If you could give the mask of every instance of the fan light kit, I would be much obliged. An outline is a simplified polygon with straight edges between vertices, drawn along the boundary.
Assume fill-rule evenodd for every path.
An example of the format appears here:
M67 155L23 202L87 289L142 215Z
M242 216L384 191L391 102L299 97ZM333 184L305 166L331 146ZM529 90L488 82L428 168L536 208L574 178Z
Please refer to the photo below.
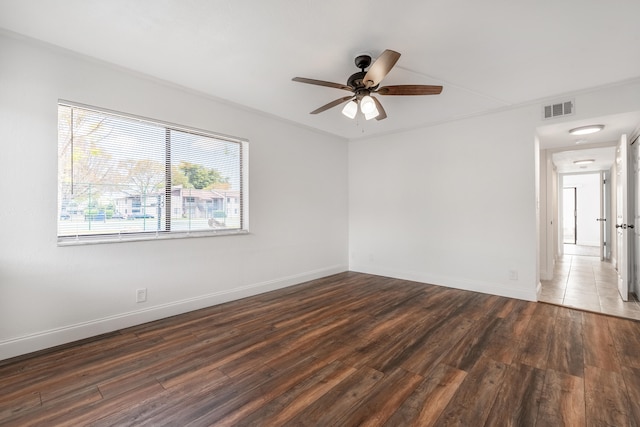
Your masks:
M352 100L346 104L341 113L351 119L355 118L356 115L358 110L358 104L354 101Z
M386 112L377 98L371 95L436 95L441 93L443 86L421 85L398 85L379 87L380 82L394 66L400 57L400 53L390 50L385 50L372 64L370 55L360 55L355 58L355 64L361 71L353 74L348 79L346 85L301 77L294 77L292 81L346 90L353 94L335 100L311 112L310 114L317 114L346 102L347 102L341 112L347 117L354 119L359 111L364 115L366 120L382 120L387 117ZM368 71L364 70L369 67Z
M604 125L590 125L588 126L584 126L576 128L569 130L569 133L573 135L586 135L594 133L601 131L604 127Z

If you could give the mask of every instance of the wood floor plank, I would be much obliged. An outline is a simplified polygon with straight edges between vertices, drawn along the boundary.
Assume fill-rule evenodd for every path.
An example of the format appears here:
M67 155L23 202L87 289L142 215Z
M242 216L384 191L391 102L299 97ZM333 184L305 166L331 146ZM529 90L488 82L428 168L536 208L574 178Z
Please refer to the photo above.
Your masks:
M131 407L135 407L145 405L148 400L156 400L166 392L158 384L148 383L134 389L130 389L109 399L105 399L97 400L87 405L73 407L69 406L62 411L55 417L49 417L45 425L58 426L82 426L89 425L93 426L100 425L101 419L113 414L117 414L128 413ZM122 423L109 423L101 425L122 426Z
M9 399L25 393L41 393L50 386L55 388L57 384L67 384L70 389L83 387L85 385L78 385L74 378L82 377L83 369L94 369L98 366L105 366L105 370L111 370L111 364L103 364L106 357L116 358L118 354L126 355L154 344L159 341L146 342L142 343L133 336L121 337L116 334L105 337L105 346L102 352L96 348L83 351L87 346L83 341L77 348L64 347L59 354L54 350L52 354L44 354L36 359L43 360L42 366L27 361L23 371L2 378L0 382L0 402L4 399ZM98 343L92 342L94 347L98 347Z
M620 363L610 331L608 322L606 316L597 314L584 312L583 317L584 361L585 365L597 367L609 371L616 372L620 372Z
M0 425L88 425L97 426L192 425L382 425L391 426L468 425L628 425L640 427L640 322L585 313L577 310L353 272L347 272L134 327L0 363Z
M540 369L546 369L548 360L548 357L554 337L554 328L558 307L545 304L538 304L527 325L526 331L523 334L518 351L514 361L525 364Z
M385 376L380 372L367 367L362 367L344 380L339 383L332 389L321 397L290 420L290 425L314 426L327 425L339 425L338 421L350 412L351 408L377 384ZM331 411L327 411L326 408L331 408Z
M411 323L401 330L394 336L388 336L382 340L373 342L366 346L363 351L358 352L350 358L345 358L345 362L357 367L362 366L368 366L381 372L387 372L399 368L407 355L413 354L416 347L422 345L426 335L430 334L434 325L438 324L434 319L428 316L424 316L423 318Z
M625 384L621 373L606 371L598 367L587 366L585 369L585 376L584 380L585 386L586 417L588 425L598 426L599 425L622 426L629 425L629 409L630 403L627 397Z
M246 391L233 398L226 400L223 404L215 406L215 414L206 413L200 419L181 418L185 421L198 423L203 422L219 425L237 425L239 421L277 398L288 390L312 376L326 366L323 362L311 357L300 360L293 358L282 360L276 368L276 374L259 386Z
M88 387L52 400L37 407L31 408L36 410L25 410L18 414L12 414L7 419L3 419L1 425L6 426L52 425L57 425L53 420L58 417L76 409L85 407L93 402L101 401L102 397L96 387Z
M358 404L341 419L338 421L338 425L349 426L381 426L390 418L395 411L416 388L422 382L423 377L409 372L402 369L396 369L388 374L378 383L374 387L369 395ZM393 393L388 392L392 387Z
M486 422L485 426L494 426L498 427L509 426L535 426L538 413L540 399L544 384L545 372L541 370L522 364L508 366L503 383Z
M496 317L503 318L507 317L514 309L517 306L518 300L506 298L504 298L499 305L495 314Z
M461 338L448 352L446 356L442 359L442 362L467 372L477 363L487 348L500 325L501 319L496 317L492 318L480 317Z
M242 377L231 380L218 379L214 381L190 382L182 383L164 392L153 395L146 399L133 400L128 407L102 418L96 425L101 426L136 426L149 425L153 426L161 424L168 425L186 425L186 420L196 419L208 413L215 413L215 408L268 381L274 373L273 369L262 366Z
M626 387L629 406L629 415L630 425L633 427L640 427L640 368L626 367L622 367L622 374Z
M547 364L547 368L579 377L584 377L584 352L582 330L582 319L577 317L573 318L561 317L559 316L556 320L550 345L549 355Z
M502 363L511 364L517 354L518 340L501 333L501 328L497 328L491 336L487 337L487 340L482 349L482 355Z
M0 420L11 420L19 417L31 410L38 410L41 406L41 399L39 393L28 393L15 397L10 400L5 398L0 404Z
M398 408L385 424L385 427L408 426L420 427L433 425L440 416L451 400L466 376L466 372L451 367L443 364L439 364L432 370L427 378L421 382L415 390Z
M504 377L507 366L482 356L469 372L446 408L434 425L438 426L457 425L463 426L484 425L488 417Z
M531 318L539 304L530 302L517 300L511 312L504 317L500 327L499 333L514 340L514 341L519 342L529 324Z
M469 319L459 316L458 317L450 316L443 319L428 337L422 341L421 345L417 347L415 352L407 356L402 364L403 368L420 375L425 376L441 361L463 336L465 336L473 326L473 321Z
M536 425L543 426L582 426L586 425L584 386L584 380L581 378L558 372L551 370L546 370L543 391L541 396Z
M242 425L248 426L285 425L292 418L298 414L356 371L356 368L345 366L340 361L335 361L308 378L304 381L299 383L273 401L263 406L246 417L242 419Z
M624 319L608 317L606 319L609 325L609 330L620 361L624 365L629 367L640 368L640 360L638 347L640 332L640 322L635 322Z

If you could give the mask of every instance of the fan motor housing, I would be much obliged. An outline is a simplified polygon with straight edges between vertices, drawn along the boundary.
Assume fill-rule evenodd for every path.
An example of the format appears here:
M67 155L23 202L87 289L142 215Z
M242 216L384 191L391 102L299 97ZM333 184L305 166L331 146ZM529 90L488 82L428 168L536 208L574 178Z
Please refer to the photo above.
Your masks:
M364 87L363 79L366 74L366 72L362 71L355 73L350 76L347 81L347 85L355 89L356 89Z

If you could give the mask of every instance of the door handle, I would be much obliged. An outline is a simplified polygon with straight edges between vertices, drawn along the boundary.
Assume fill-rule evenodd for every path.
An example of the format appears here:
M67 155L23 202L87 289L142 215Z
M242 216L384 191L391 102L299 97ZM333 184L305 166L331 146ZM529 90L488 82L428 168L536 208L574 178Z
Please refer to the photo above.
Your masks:
M626 224L616 224L615 227L618 228L626 229Z
M604 218L597 218L596 221L606 221L606 219Z

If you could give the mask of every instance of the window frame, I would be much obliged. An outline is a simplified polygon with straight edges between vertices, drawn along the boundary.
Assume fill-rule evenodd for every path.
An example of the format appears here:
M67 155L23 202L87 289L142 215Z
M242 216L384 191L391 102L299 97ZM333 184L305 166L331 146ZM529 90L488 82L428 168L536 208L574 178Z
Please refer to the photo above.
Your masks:
M80 234L63 236L59 236L60 206L60 165L57 164L57 176L56 181L57 189L56 224L57 246L71 246L89 244L116 243L139 241L163 240L249 234L249 183L248 179L249 149L249 143L247 139L214 132L202 129L137 115L62 99L58 99L56 111L57 116L60 107L80 108L98 113L110 115L162 127L167 131L172 130L239 144L240 152L239 166L240 186L239 190L240 218L240 228L207 230L203 229L172 231L155 230L124 233L119 232L98 234ZM165 213L170 219L173 214L172 208ZM59 126L59 116L56 121Z

